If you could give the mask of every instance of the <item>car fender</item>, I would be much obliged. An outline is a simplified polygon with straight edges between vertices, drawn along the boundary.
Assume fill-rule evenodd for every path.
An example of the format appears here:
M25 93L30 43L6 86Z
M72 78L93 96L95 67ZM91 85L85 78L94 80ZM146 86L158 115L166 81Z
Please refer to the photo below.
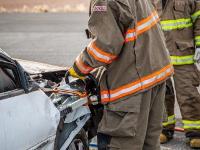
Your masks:
M60 114L58 110L51 101L48 96L47 96L40 90L38 90L33 92L1 100L0 101L0 116L1 120L0 127L0 149L7 150L13 149L17 150L26 149L31 149L34 147L47 147L44 145L44 141L49 141L49 139L55 138L56 133L58 124L60 120ZM47 145L49 144L51 143L47 143ZM50 145L49 150L51 146Z
M60 149L62 150L66 150L74 138L80 131L84 126L89 119L90 117L90 111L88 107L86 106L81 106L81 107L76 109L71 113L68 114L64 122L64 129L66 129L62 132L61 137L62 140L60 141L62 145Z

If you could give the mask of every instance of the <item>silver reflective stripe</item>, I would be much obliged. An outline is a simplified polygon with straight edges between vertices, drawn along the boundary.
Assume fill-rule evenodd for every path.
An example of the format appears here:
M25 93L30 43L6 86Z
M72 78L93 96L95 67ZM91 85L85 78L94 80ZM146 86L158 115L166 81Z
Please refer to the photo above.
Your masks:
M157 18L158 20L159 18L158 14L155 15L151 18L153 19L151 19L145 23L139 26L137 26L137 31L143 30L143 29L148 27L149 26L153 23L156 22Z
M194 62L194 55L190 55L186 56L170 56L172 64L174 65L178 65L193 64Z
M148 27L151 28L151 26L154 22L155 24L159 18L158 14L154 12L148 17L151 17L149 20L141 24L142 25L136 25L136 31L133 29L132 28L133 32L129 33L126 34L126 40L133 38L136 38L137 34L141 34L142 30L145 30L145 27L148 31ZM139 24L139 22L137 23Z
M173 23L168 23L164 24L163 22L162 26L164 27L166 26L169 27L167 26L174 27L181 25L184 25L188 23L191 23L189 22L177 22Z
M126 36L126 38L131 38L136 37L136 32L132 32L134 33L128 33Z
M108 62L112 60L113 59L107 56L103 55L100 53L93 47L92 42L91 42L88 47L88 50L93 52L95 55L96 56L101 59L103 59Z
M200 124L185 124L185 126L194 127L200 127Z
M112 94L113 93L111 93L109 98L109 94L102 94L102 99L110 98L112 98L110 99L115 98L123 94L128 93L129 93L138 89L138 88L143 89L143 87L147 85L155 82L163 77L167 76L165 75L171 72L172 70L171 66L170 68L169 68L163 72L150 78L151 79L147 79L136 84L126 88L122 89L119 91Z
M111 94L111 98L112 98L122 95L122 94L130 92L140 87L142 87L142 84L140 83L138 84L137 84L128 88L120 90L121 91L114 93L116 94Z
M109 96L108 94L102 94L101 97L102 99L106 99L110 97Z
M106 52L103 50L102 50L96 46L94 41L93 41L88 45L87 50L87 52L95 59L100 62L109 64L110 63L116 58L118 57L110 53Z
M82 73L88 73L92 70L94 69L90 67L83 64L82 60L81 62L80 54L76 59L76 61L75 61L78 68Z
M191 18L180 18L182 19L172 20L165 20L161 21L161 25L163 30L166 31L175 30L179 29L192 27L193 25Z
M163 122L163 126L167 126L173 124L177 123L176 122L175 117L175 115L171 115L173 116L169 116L167 120L167 122Z

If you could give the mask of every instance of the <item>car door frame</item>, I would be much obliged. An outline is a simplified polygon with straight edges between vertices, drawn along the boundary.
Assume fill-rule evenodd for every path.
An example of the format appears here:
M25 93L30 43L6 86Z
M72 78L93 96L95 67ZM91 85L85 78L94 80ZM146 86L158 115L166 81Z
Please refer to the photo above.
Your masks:
M2 53L0 53L0 67L5 67L12 70L16 78L16 81L18 85L18 88L14 90L9 91L1 93L0 94L0 100L3 99L19 95L26 93L28 93L29 92L28 87L29 86L28 81L28 75L19 64L18 62L12 59L8 56Z

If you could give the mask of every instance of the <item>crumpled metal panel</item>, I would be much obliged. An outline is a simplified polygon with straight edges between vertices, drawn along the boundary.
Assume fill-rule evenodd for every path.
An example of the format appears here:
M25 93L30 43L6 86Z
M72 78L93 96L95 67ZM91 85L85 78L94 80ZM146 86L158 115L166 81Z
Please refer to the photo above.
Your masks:
M0 150L21 150L30 149L36 146L39 146L41 142L43 147L49 147L46 149L53 150L53 144L48 142L44 143L44 141L50 138L55 137L57 128L60 118L60 113L51 101L41 90L30 93L2 100L0 100L0 120L1 118L0 125ZM47 146L49 144L52 146Z
M66 70L66 67L61 67L53 65L42 63L30 61L26 60L16 59L25 70L30 74L36 74L48 72L54 72L59 71Z
M76 128L72 130L67 139L62 146L60 150L66 150L68 146L69 146L73 139L80 131L89 119L90 117L90 112L89 108L87 108L86 106L84 107L79 108L73 112L76 112L72 114L75 116L73 117L72 118L68 116L67 115L67 119L69 117L70 119L68 119L64 121L69 123L71 119L74 120L75 121L74 123L76 124Z

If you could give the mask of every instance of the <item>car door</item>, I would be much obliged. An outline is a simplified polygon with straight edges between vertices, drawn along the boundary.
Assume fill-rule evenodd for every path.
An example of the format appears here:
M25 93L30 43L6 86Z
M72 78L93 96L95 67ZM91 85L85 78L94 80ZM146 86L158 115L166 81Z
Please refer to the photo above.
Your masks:
M30 91L31 87L28 83L25 74L19 64L8 57L0 53L0 150L14 150L37 149L43 149L52 150L54 146L57 128L60 118L59 112L48 97L39 89L35 89Z

